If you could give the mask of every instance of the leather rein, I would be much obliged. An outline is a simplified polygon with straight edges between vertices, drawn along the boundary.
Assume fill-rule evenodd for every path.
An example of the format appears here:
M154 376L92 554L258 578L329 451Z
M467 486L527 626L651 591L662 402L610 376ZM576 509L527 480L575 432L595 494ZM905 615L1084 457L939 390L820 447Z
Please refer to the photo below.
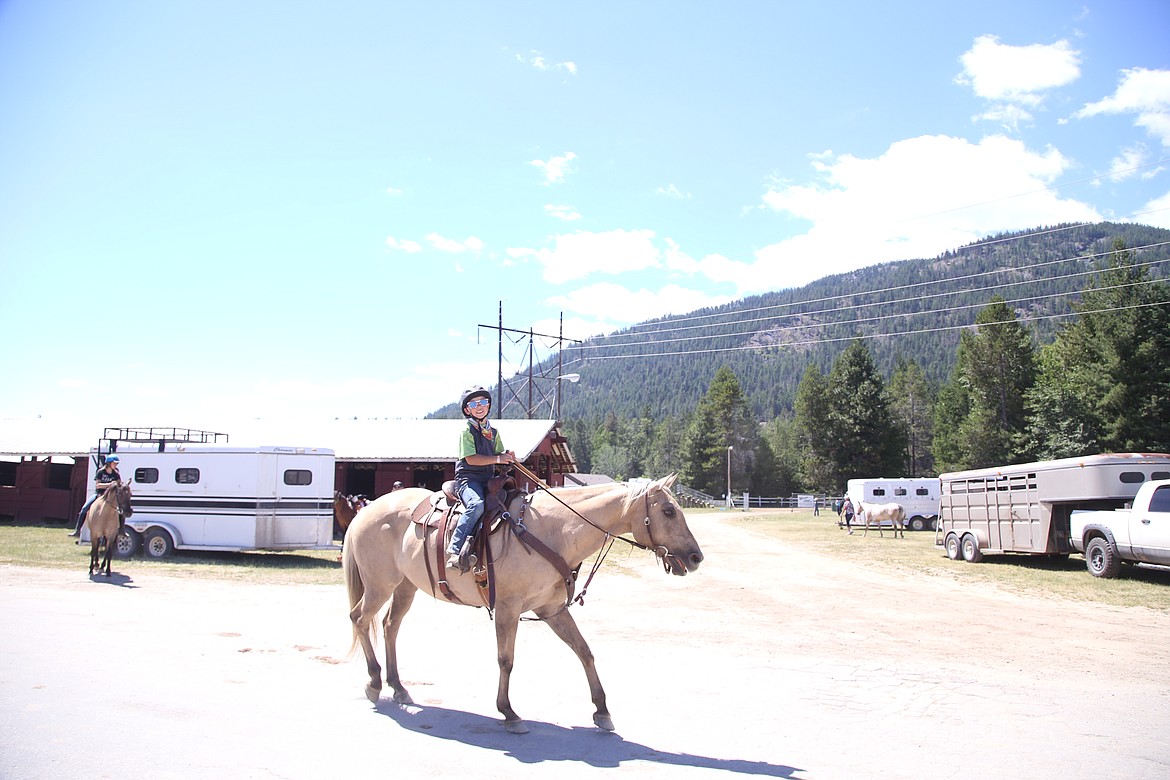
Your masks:
M574 603L584 604L584 597L588 587L615 542L620 540L636 548L653 552L661 562L666 572L670 573L672 569L671 561L678 561L665 545L655 543L651 520L651 504L649 490L644 494L645 510L642 526L645 532L646 543L638 540L638 527L635 523L632 528L633 540L607 530L583 515L556 495L546 483L520 463L513 463L515 467L564 507L586 523L604 534L605 538L579 594L574 598L573 590L579 565L565 580L568 596L562 610L566 609ZM533 546L565 576L568 567L562 558L534 537L528 535L522 521L524 509L528 506L531 496L527 496L521 512L521 518L513 523L512 528L522 542L528 543L537 542Z

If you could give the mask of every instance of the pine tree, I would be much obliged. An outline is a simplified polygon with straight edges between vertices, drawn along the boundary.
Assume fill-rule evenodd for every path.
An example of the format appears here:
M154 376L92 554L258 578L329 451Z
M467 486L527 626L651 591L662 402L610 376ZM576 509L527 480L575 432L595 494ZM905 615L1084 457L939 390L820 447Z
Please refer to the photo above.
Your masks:
M910 477L918 477L934 473L931 451L933 436L934 393L922 369L915 361L899 356L894 372L887 387L892 415L902 430L906 445L903 474Z
M1026 449L1024 433L1026 423L1025 394L1035 380L1035 356L1031 338L1017 320L1015 314L999 296L994 296L991 303L976 315L975 331L962 333L958 354L957 371L969 394L970 408L958 431L962 459L968 463L968 469L1020 462Z
M794 433L799 454L798 472L801 487L819 492L837 492L833 471L831 454L833 433L830 427L828 380L815 363L809 363L798 387L794 403L795 407Z
M829 378L828 399L829 443L828 452L836 491L843 491L848 479L859 477L897 476L900 471L904 447L904 434L891 415L883 381L877 371L865 342L858 340L851 343L835 361Z
M759 440L758 427L751 414L739 382L728 367L722 366L717 371L705 395L700 400L684 437L683 450L683 479L689 485L699 490L719 496L727 492L729 457L732 490L749 488L755 465L755 451Z

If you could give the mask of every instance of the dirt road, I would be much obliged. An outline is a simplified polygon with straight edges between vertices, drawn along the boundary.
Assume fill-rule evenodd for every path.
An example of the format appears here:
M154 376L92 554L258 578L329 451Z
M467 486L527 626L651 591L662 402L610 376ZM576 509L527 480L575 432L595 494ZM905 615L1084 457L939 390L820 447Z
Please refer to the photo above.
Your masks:
M1165 778L1170 774L1170 614L1032 598L939 577L896 576L807 553L704 514L690 523L708 558L698 574L669 578L648 558L633 576L602 571L576 616L594 651L618 731L613 735L593 729L585 677L568 649L538 622L521 625L511 700L532 730L522 737L503 733L494 705L496 675L493 626L484 613L418 598L399 639L402 673L419 707L400 708L385 698L374 708L363 698L364 665L348 659L349 631L343 588L241 585L132 574L92 583L84 573L0 567L0 775L7 777L230 777L309 778L367 775L499 778L574 777L621 771L623 777L692 778L749 775L801 778Z

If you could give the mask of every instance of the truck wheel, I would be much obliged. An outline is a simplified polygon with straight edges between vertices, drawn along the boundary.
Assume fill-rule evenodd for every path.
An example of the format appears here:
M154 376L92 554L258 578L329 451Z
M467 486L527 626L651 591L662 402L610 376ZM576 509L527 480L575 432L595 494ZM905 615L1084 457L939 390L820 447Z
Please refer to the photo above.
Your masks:
M924 531L926 528L926 519L920 516L912 516L909 521L909 528L913 531Z
M142 542L142 538L140 534L129 526L124 526L115 538L115 545L112 553L114 557L125 560L134 556L140 549Z
M976 538L971 534L965 534L962 539L961 546L962 556L964 560L970 563L977 563L983 560L983 554L980 549Z
M144 548L146 556L155 559L162 559L170 556L174 550L174 543L169 533L162 529L156 528L149 531L145 537Z
M1085 556L1087 569L1094 577L1109 578L1116 578L1120 572L1121 566L1120 557L1113 546L1105 538L1095 537L1086 545Z
M947 557L951 560L958 560L962 557L959 539L956 534L952 533L946 536L944 543Z

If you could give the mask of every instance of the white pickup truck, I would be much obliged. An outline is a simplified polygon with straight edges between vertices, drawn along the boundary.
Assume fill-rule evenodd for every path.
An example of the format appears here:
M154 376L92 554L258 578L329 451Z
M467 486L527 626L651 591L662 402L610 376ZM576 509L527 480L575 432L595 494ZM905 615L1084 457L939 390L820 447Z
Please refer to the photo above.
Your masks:
M1084 554L1089 572L1098 577L1112 578L1118 576L1122 562L1170 565L1170 480L1149 481L1140 487L1129 508L1108 511L1080 510L1071 512L1070 544L1076 551Z

